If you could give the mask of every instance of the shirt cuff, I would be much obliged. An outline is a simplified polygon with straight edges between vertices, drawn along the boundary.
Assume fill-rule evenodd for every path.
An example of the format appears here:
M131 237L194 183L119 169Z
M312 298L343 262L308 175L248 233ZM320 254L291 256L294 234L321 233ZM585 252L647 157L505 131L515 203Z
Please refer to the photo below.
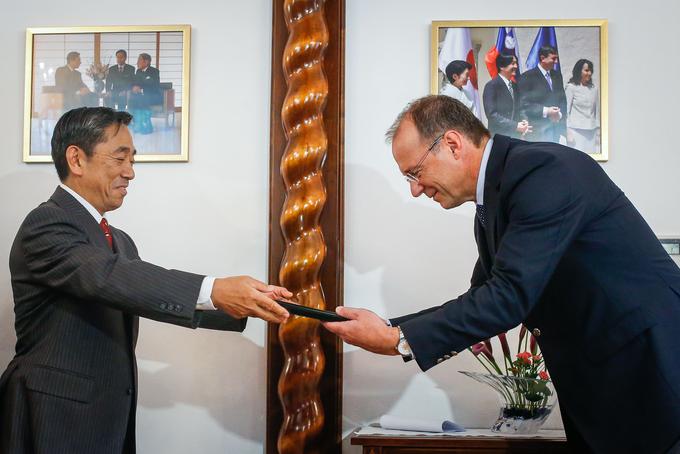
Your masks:
M211 295L215 278L210 276L206 276L203 280L200 290L196 305L196 310L217 310L213 303L210 297Z
M545 107L544 105L543 110L542 117L545 118L547 117L548 107Z

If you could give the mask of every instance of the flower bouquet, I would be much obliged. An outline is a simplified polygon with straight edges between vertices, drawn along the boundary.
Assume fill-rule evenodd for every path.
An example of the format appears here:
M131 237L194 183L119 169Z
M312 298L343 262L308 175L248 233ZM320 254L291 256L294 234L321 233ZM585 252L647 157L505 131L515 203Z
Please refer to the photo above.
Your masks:
M86 70L86 74L93 80L95 89L95 93L101 93L104 89L105 84L104 81L108 76L109 67L108 64L103 64L97 61L91 64Z
M498 335L503 355L502 367L494 358L492 344L490 339L468 348L489 373L481 373L460 371L465 375L490 386L498 393L503 404L498 418L491 428L495 432L528 434L537 432L552 410L556 397L543 359L538 349L535 337L522 326L519 337L517 353L512 357L505 332Z

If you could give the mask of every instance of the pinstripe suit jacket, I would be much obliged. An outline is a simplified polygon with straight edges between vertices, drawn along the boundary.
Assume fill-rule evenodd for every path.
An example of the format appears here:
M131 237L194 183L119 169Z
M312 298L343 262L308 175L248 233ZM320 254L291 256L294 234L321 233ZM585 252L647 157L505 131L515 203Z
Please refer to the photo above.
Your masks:
M82 205L63 189L58 188L51 198L31 212L20 227L10 253L10 268L15 304L16 354L0 380L0 453L111 453L134 452L134 441L137 377L134 351L138 332L138 316L192 328L200 327L223 330L242 331L247 320L236 320L219 311L196 311L195 307L203 276L175 270L168 270L140 260L135 244L125 232L112 227L114 250L110 249L98 224Z

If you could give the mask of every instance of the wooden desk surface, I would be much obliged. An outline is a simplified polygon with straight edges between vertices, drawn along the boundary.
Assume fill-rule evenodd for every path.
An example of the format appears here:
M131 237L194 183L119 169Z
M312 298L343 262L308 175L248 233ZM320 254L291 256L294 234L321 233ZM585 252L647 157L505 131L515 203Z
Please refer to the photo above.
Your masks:
M363 454L427 454L460 453L489 454L511 453L516 454L565 454L569 453L566 442L566 438L560 436L536 438L507 437L461 436L436 436L431 437L423 436L354 435L351 438L351 445L363 445Z

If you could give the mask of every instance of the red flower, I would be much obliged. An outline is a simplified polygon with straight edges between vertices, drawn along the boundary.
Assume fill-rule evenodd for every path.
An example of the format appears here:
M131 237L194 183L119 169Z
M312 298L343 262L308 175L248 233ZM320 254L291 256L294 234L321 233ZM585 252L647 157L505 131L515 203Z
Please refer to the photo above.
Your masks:
M544 370L539 372L539 377L543 380L549 380L550 378L548 373L546 373L548 372Z
M517 354L516 357L526 364L531 364L532 360L532 356L530 352L524 352Z

